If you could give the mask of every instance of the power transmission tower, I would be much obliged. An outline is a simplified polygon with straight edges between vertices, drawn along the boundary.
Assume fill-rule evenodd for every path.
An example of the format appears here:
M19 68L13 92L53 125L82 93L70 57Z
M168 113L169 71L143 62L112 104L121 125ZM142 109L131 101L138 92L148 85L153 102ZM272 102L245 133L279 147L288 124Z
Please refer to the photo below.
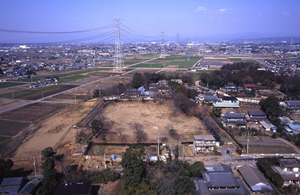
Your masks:
M291 37L291 40L290 45L293 45L293 37Z
M177 45L179 45L179 33L177 33Z
M165 53L164 40L164 32L162 32L162 36L161 45L161 54L160 58L165 58Z
M115 48L114 63L114 67L113 72L120 72L124 71L124 64L123 59L121 46L120 39L120 20L119 18L115 18L114 20L115 24Z

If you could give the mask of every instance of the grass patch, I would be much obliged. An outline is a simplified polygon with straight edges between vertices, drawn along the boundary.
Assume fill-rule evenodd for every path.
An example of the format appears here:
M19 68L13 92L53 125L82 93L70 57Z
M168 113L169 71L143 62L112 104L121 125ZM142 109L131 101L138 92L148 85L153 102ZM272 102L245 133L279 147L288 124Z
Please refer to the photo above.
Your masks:
M234 138L239 142L247 142L247 136L243 136L239 137ZM249 141L252 142L261 142L261 141L257 136L251 137L249 135Z
M249 148L249 153L264 154L274 154L278 153L279 154L288 154L295 153L294 149L290 147L285 146L263 145L250 145ZM246 146L245 147L246 149Z
M63 83L64 82L68 82L76 80L91 77L87 75L75 75L73 76L65 77L61 78L61 82Z
M0 89L5 88L17 86L22 85L26 84L25 83L21 83L11 82L3 82L5 83L0 83Z
M12 144L13 139L10 139L5 141L1 143L0 144L0 151L4 151L5 147L6 149L7 147L11 142Z

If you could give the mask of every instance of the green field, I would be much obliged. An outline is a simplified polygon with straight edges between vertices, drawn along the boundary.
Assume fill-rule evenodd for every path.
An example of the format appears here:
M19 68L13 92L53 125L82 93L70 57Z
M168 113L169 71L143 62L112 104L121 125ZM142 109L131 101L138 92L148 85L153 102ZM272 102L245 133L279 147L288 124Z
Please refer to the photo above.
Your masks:
M146 68L164 68L164 65L160 64L150 64L152 65L145 63L146 64L142 63L144 64L138 64L130 67Z
M249 153L264 154L288 154L295 153L294 149L290 147L286 146L263 145L250 145L249 148ZM245 147L246 149L246 146Z
M24 85L25 83L10 82L3 82L5 83L0 83L0 89L3 88L14 87L15 86Z
M45 76L37 76L32 78L32 81L35 82L42 80L40 79L45 79L46 77L53 76L51 77L56 76L60 78L62 82L69 82L77 79L86 78L90 76L84 75L80 75L82 74L94 72L103 71L108 69L86 69L84 70L68 73L56 73L58 72L50 73L49 71L49 75ZM30 77L29 79L24 79L21 81L26 82L31 82L31 81ZM65 77L70 77L68 78L63 78Z

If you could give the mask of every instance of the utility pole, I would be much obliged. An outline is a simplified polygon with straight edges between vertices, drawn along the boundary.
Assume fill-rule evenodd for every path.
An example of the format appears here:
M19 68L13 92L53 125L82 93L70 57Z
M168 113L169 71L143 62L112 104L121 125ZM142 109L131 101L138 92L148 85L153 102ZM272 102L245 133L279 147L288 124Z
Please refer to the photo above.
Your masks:
M184 146L182 144L182 161L184 161Z
M105 170L107 168L106 163L105 152L104 154L104 162Z
M76 103L76 93L75 95L75 105Z
M159 143L160 141L160 137L159 139L160 133L158 133L158 140L157 138L158 145L158 149L157 153L158 151L157 155L158 153L158 157L159 159L159 155L160 151L159 153L160 149Z
M249 132L248 130L247 143L247 154L248 156L249 146Z
M35 178L37 178L36 171L36 166L35 157L33 157L34 163L33 164L35 172Z
M114 63L114 67L113 71L116 72L122 72L124 69L124 64L122 54L122 52L120 40L120 20L119 18L115 18L114 20L115 24L115 46Z

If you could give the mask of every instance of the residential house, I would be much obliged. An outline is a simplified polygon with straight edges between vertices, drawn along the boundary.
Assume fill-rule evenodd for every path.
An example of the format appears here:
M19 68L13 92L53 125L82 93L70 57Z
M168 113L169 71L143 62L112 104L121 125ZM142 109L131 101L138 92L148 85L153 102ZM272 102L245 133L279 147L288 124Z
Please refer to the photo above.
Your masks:
M0 194L18 194L19 190L20 190L22 185L23 185L23 177L13 177L11 178L4 178L1 183L0 188Z
M255 89L258 87L254 84L244 84L244 88L249 91L253 90L251 89Z
M237 88L234 83L229 83L225 85L224 86L223 91L226 92L236 92L237 90Z
M299 160L295 158L291 158L293 159L278 159L279 166L273 166L272 169L279 174L283 178L284 182L283 186L284 185L297 184L299 185L300 183L300 171L299 173L300 164Z
M225 126L236 127L240 127L238 128L245 127L246 127L247 123L246 119L245 118L245 114L243 113L237 113L233 111L230 111L225 114L225 115L220 118L222 118L222 122Z
M211 195L221 195L225 194L236 195L246 195L250 194L246 189L239 178L234 176L230 169L227 165L223 164L220 166L214 166L214 167L213 171L201 171L203 178L195 178L194 181L196 188L196 193L200 195L200 194ZM214 169L217 168L217 170Z
M262 111L248 111L249 121L262 121L267 119L267 118L266 114Z
M36 178L32 180L27 183L19 192L19 194L35 194L36 191L40 182L37 178Z
M300 124L290 124L284 127L287 132L291 134L298 134L300 131Z
M270 184L265 178L261 172L256 168L250 165L245 165L239 168L238 169L238 170L242 176L246 184L251 188L252 192L257 193L258 193L266 191L273 191L273 189Z
M193 143L196 149L196 152L202 152L213 151L213 147L216 146L216 139L211 135L193 135Z
M236 97L222 97L221 102L217 102L213 103L213 106L216 107L231 108L238 108L239 106L239 102Z
M285 104L285 106L284 106L286 110L294 110L292 111L300 110L300 101L286 101Z
M55 190L54 195L91 195L92 188L91 187L92 181L62 181Z
M284 126L289 125L294 123L295 122L288 117L282 116L284 117L278 117L279 121L280 119L280 124Z
M216 96L213 96L200 94L199 96L198 94L198 100L199 100L198 102L196 101L198 103L212 103L220 101L218 100L220 99Z

